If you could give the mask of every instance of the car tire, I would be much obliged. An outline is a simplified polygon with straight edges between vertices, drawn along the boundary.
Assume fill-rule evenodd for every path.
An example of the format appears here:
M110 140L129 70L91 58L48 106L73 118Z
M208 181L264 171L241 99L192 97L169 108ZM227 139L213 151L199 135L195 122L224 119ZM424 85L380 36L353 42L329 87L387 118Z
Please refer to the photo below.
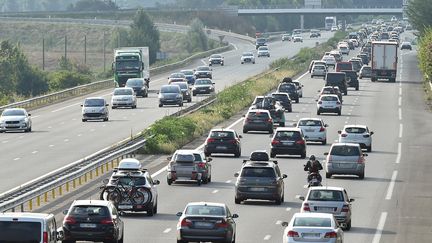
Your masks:
M272 158L274 158L278 155L276 153L272 153L271 151L270 156Z
M371 76L371 82L373 82L377 81L376 78L372 78Z
M355 90L358 91L359 90L359 86L356 86Z
M323 144L321 145L326 145L327 144L327 140L326 139L321 142Z
M345 230L349 231L351 228L351 224L352 226L351 221L351 219L346 225Z
M301 160L302 159L306 158L306 151L303 151L300 156Z
M192 99L191 98L187 100L188 103L192 102Z
M234 157L239 158L241 155L241 151L240 150L238 151L234 154Z
M345 96L348 95L348 91L346 90L344 93Z
M224 63L221 63L221 66L224 66Z
M148 217L149 215L150 217L154 216L154 207L151 203L151 206L148 207L146 212Z
M204 184L208 184L208 179L206 176L203 180L202 178L202 183Z
M364 172L363 172L358 175L359 177L359 179L364 179Z
M299 98L297 98L296 101L296 103L299 103Z
M205 152L205 156L207 157L211 156L211 153Z
M372 150L372 143L371 145L367 147L367 152L371 152Z
M177 240L177 243L187 243L187 241L179 240Z
M82 119L82 122L86 122L88 120L86 119Z
M252 62L252 64L255 64L255 62Z
M292 108L291 108L287 110L289 111L287 112L292 112Z
M248 130L247 129L243 129L243 133L246 133L244 134L248 133Z
M116 106L112 106L112 109L116 109L117 107Z
M318 109L317 111L317 115L320 115L321 113Z
M314 75L311 75L311 78L314 78Z
M236 196L235 198L235 204L241 204L242 200L237 198Z
M326 172L326 175L325 175L327 179L332 177L332 174Z
M280 122L279 125L281 127L285 127L285 122Z
M163 107L163 104L159 104L159 107Z
M194 92L191 94L194 96L198 95Z
M280 199L276 199L275 202L276 205L281 205L282 203L282 198L278 198Z
M102 120L105 122L106 122L110 119L107 117Z
M167 184L170 185L174 182L173 181L172 179L168 179L167 177Z
M182 101L179 105L179 107L182 107L183 106L183 102Z
M244 62L241 62L241 64L244 64Z
M341 116L341 110L339 110L337 114L339 116Z
M359 76L359 79L362 79L362 76Z

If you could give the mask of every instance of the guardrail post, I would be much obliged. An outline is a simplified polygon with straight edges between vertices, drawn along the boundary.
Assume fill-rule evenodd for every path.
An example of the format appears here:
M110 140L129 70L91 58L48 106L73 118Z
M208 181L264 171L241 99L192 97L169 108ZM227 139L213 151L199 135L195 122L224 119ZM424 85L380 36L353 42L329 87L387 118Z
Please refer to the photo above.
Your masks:
M73 179L73 183L72 184L74 190L76 187L76 179Z
M111 168L114 168L114 160L111 160Z
M96 176L97 178L99 175L99 167L96 167L96 172L95 170Z
M33 207L33 199L30 199L29 204L29 211L32 211Z
M79 178L79 185L81 186L82 185L81 176Z
M89 172L90 176L90 180L94 179L93 178L93 171L91 171Z
M55 199L56 195L55 194L55 189L52 189L51 193L52 195L52 199Z
M40 207L41 203L40 194L38 197L37 195L36 202L37 207Z
M59 188L59 196L62 196L62 185L60 185Z
M84 182L87 183L87 173L85 173Z
M24 204L21 204L20 206L21 212L24 212Z
M66 192L69 192L69 180L66 184Z
M47 203L48 201L48 192L45 192L44 195L44 202Z
M104 165L101 165L101 174L104 174Z

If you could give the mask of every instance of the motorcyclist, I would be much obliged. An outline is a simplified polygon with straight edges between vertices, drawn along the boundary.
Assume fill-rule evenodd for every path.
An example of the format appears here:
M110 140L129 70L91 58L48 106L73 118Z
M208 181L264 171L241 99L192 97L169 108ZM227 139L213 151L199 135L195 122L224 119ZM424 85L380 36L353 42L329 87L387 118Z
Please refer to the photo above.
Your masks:
M312 176L311 175L315 173L317 176L317 178L321 183L322 179L322 178L320 174L319 175L319 171L323 169L323 168L320 162L316 159L314 155L310 155L309 159L304 167L304 171L308 171L308 175L307 180L309 183L312 178Z

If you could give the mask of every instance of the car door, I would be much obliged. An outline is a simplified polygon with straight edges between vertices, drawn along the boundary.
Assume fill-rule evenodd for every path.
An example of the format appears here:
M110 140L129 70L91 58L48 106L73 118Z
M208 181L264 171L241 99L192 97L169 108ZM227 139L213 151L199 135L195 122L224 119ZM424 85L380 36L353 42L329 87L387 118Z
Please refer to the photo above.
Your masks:
M232 229L233 235L236 235L236 222L235 222L229 209L226 205L225 207L226 211L226 215L227 215L226 217L228 222Z
M156 184L155 186L154 182L149 173L146 173L146 176L145 176L148 183L150 187L150 190L152 194L152 198L154 198L154 205L152 206L156 206L157 204L158 194Z
M124 233L123 231L124 229L123 221L122 221L116 208L114 205L111 204L109 205L112 219L114 223L114 227L115 227L118 233L118 239L120 239Z

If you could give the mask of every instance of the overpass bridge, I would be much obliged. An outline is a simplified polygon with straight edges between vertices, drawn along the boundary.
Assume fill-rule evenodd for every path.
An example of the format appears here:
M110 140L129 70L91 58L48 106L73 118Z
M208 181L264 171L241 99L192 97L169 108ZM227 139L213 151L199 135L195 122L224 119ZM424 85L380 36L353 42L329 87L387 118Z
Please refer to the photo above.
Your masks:
M318 14L339 15L393 15L401 15L404 11L403 6L398 8L255 8L243 9L239 8L237 12L238 16L247 15L262 15L285 14L311 15Z

